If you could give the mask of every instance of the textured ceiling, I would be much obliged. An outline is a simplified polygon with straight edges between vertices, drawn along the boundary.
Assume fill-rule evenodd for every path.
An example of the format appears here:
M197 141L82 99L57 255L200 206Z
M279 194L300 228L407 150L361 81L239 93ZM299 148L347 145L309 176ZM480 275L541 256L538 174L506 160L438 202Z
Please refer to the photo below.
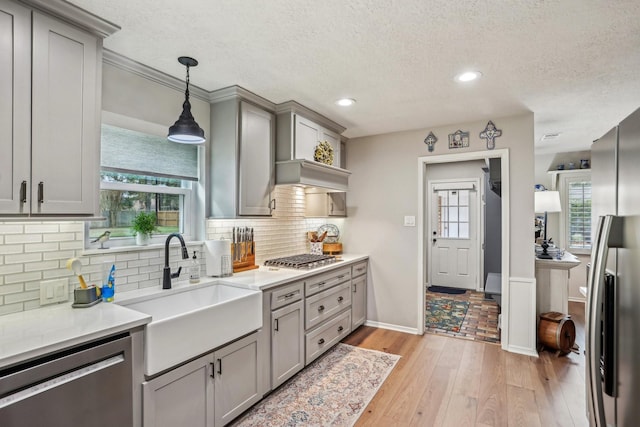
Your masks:
M237 84L276 103L293 99L347 127L345 136L353 137L495 118L531 111L535 114L536 150L538 154L586 149L595 140L640 105L640 0L517 0L503 1L481 0L241 0L70 0L75 4L122 27L120 31L105 40L105 48L182 79L186 71L176 60L179 55L195 56L201 65L191 70L191 83L209 91ZM471 69L484 73L482 79L463 85L452 80L456 74ZM340 97L354 97L358 103L349 109L333 104ZM545 133L561 133L554 142L539 142Z

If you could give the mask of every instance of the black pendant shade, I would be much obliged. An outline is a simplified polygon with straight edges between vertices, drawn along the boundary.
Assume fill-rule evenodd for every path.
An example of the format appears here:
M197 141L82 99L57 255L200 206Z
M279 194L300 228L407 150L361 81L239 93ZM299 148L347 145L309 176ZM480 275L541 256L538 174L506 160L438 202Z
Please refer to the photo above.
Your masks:
M178 60L181 64L186 66L187 70L185 98L183 105L183 110L179 118L169 129L168 139L174 142L186 144L201 144L205 142L204 131L196 122L191 112L191 105L189 99L189 68L198 65L197 60L189 57L179 57Z

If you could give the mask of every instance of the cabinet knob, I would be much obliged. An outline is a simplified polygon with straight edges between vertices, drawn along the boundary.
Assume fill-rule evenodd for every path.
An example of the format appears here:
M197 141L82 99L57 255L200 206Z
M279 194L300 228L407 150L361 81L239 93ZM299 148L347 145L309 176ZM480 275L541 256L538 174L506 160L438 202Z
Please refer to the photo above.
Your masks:
M344 330L343 326L339 326L337 330L338 332L342 332Z
M321 345L325 343L325 342L324 338L322 338L318 341L318 345Z
M337 301L340 303L345 299L341 296L339 297L338 297Z
M318 308L319 313L320 312L324 311L325 308L324 305L320 305Z

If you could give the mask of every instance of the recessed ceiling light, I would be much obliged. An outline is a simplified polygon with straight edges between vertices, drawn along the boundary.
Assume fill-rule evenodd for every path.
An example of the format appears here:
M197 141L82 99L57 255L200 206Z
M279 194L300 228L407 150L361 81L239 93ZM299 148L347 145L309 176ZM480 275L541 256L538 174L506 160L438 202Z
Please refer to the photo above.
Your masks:
M457 76L456 76L455 80L461 82L467 82L475 80L482 76L482 73L481 73L477 71L470 71L462 73Z
M355 99L347 98L343 98L336 101L336 104L340 106L350 106L354 104L356 102Z

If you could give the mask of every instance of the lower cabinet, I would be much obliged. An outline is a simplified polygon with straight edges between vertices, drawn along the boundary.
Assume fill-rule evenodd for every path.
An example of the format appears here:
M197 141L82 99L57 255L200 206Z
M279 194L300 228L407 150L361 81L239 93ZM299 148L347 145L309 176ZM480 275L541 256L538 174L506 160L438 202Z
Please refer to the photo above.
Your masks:
M367 276L363 275L352 279L352 330L365 323L366 319L366 296Z
M259 362L258 351L260 347L258 333L253 333L213 352L185 364L155 378L143 383L143 427L156 427L191 426L222 427L262 398L261 388L262 368Z
M172 370L143 384L143 427L172 427L176 426L207 427L214 427L214 410L213 359L212 355L207 355Z
M304 316L303 312L304 308L303 302L299 300L295 303L286 306L272 312L271 355L272 386L274 389L286 381L303 368L305 364L304 333Z
M214 394L215 406L215 427L224 426L262 398L261 388L262 366L259 362L259 349L258 334L255 333L240 340L234 342L218 350L213 353L215 370L214 377L215 390Z

